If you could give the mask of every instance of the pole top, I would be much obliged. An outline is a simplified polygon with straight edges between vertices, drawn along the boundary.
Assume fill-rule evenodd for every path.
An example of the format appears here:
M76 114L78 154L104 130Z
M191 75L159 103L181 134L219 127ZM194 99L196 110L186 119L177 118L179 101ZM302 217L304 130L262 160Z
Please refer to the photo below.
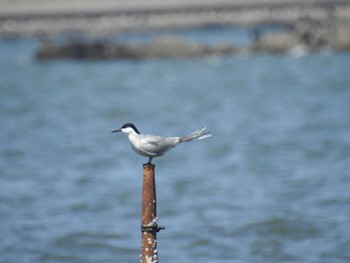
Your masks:
M155 166L155 164L150 163L147 163L143 164L143 166L144 168L149 167L150 167L154 168Z

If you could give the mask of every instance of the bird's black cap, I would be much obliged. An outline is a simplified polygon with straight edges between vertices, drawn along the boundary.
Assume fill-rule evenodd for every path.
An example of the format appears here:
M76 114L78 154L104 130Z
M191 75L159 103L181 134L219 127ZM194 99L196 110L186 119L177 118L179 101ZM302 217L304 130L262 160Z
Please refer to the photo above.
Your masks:
M120 129L127 128L132 128L137 134L141 134L140 133L136 127L136 126L131 123L127 123L125 124L119 129L111 132L113 133L114 132L118 132L122 130Z

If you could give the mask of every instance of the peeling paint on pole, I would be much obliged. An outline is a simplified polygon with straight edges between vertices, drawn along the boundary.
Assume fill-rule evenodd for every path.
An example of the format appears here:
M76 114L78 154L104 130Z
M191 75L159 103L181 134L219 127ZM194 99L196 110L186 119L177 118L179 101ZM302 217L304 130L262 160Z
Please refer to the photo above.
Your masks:
M157 240L157 233L160 229L157 224L157 214L156 210L157 206L156 196L155 175L154 171L155 165L146 163L148 164L144 164L143 184L142 195L142 217L141 221L142 241L142 245L140 259L140 263L158 263Z

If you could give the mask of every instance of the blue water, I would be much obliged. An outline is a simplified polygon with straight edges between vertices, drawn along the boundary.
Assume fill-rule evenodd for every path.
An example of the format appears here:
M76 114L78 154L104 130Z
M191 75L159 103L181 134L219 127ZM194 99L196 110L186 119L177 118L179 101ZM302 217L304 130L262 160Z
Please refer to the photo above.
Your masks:
M126 122L133 122L141 132L168 136L185 134L205 126L214 134L212 138L180 146L161 158L154 160L156 171L159 224L167 228L158 234L159 262L177 263L204 262L350 262L350 256L350 57L349 53L312 54L296 59L286 55L239 55L188 60L102 61L91 62L62 60L43 62L36 61L34 55L39 42L29 39L0 41L0 114L1 120L0 143L0 263L47 262L139 262L141 209L142 165L147 159L132 152L125 135L109 133Z

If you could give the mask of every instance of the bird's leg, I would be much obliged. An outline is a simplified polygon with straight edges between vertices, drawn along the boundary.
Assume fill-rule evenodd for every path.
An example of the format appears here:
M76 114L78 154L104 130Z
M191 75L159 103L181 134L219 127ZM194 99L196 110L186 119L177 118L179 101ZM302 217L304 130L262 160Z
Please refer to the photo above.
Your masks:
M152 157L149 157L148 164L151 164L152 160Z

